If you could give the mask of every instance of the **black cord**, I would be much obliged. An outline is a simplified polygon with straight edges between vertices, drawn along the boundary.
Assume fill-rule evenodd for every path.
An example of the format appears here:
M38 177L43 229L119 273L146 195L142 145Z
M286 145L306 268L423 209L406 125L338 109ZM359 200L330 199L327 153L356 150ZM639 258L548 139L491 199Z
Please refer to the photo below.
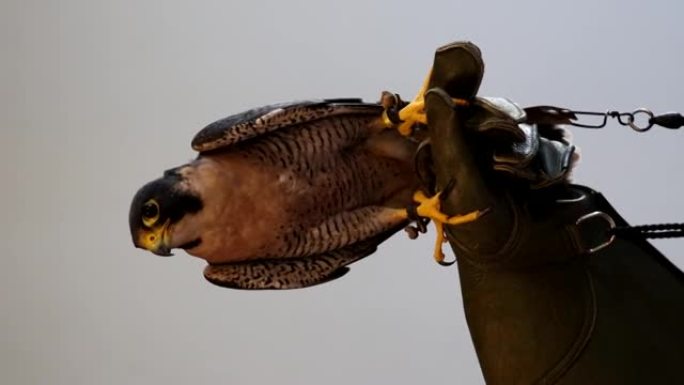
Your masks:
M611 233L617 236L628 238L645 238L656 239L671 238L684 237L684 223L668 223L666 224L658 224L635 226L620 226L611 230Z

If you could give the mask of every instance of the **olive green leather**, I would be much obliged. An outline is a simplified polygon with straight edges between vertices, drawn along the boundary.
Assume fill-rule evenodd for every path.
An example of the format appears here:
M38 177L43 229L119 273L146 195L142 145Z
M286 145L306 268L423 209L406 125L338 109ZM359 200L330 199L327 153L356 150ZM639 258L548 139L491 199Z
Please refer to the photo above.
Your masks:
M586 251L608 240L608 223L600 217L577 224L579 219L596 212L604 213L621 225L627 224L600 194L586 187L569 184L566 180L574 148L558 134L556 127L529 123L523 111L510 101L476 98L484 69L479 49L470 43L455 43L437 50L430 91L425 96L431 156L437 191L456 181L443 203L443 210L450 215L462 214L476 210L490 209L489 213L472 223L447 228L448 239L457 257L466 319L485 379L490 384L669 384L683 382L684 369L684 275L646 241L619 239L592 255ZM458 107L453 104L453 96L473 100L470 107Z

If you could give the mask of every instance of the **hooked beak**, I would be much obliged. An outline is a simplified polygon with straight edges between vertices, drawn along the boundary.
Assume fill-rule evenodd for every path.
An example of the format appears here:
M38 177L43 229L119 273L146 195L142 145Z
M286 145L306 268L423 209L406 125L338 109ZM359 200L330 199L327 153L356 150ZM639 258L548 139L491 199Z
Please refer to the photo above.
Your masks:
M165 256L163 257L173 256L173 255L168 247L164 245L160 245L157 249L150 250L150 251L159 256Z
M170 222L168 219L165 224L157 229L140 234L136 242L134 242L135 246L139 248L145 249L159 256L172 256L169 237L168 230Z

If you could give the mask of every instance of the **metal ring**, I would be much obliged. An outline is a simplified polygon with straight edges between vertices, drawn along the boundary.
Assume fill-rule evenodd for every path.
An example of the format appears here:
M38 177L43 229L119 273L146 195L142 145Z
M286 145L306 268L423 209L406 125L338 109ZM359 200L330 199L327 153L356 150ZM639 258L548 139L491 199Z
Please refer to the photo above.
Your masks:
M616 224L613 218L607 214L603 212L599 211L594 212L590 213L583 216L578 219L575 224L578 227L584 222L595 218L602 219L608 224L609 228L609 233L616 228ZM604 242L587 250L587 254L592 254L600 250L609 246L614 241L616 237L614 233L611 233L610 237Z
M643 132L647 131L653 127L652 119L654 118L654 113L646 108L641 108L636 110L632 113L633 117L629 125L632 129L638 132ZM639 114L646 114L649 118L647 126L641 127L636 124L636 116Z

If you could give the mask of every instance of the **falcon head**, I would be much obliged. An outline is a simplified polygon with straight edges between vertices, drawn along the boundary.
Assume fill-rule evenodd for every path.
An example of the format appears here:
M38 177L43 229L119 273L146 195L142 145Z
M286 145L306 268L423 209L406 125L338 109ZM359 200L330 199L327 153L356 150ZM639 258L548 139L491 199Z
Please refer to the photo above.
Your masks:
M203 203L199 195L192 190L182 174L177 171L179 169L173 169L165 172L164 176L145 185L136 194L132 202L129 214L129 224L133 242L136 247L142 248L161 256L171 256L171 249L176 248L188 249L197 246L202 240L195 234L188 234L187 227L182 225L188 217L199 213L203 207Z

